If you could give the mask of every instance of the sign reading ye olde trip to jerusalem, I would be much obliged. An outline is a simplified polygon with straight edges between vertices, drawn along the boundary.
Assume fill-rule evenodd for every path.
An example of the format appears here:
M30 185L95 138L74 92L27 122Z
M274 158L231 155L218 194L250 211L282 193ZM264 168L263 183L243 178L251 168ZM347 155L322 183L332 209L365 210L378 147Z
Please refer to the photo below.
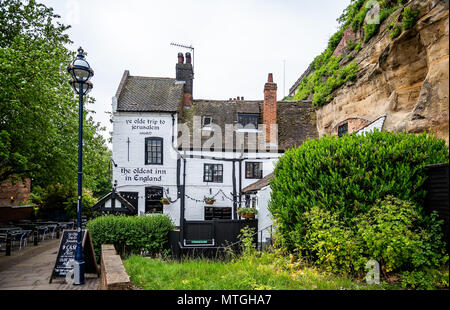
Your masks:
M145 137L151 137L156 136L160 137L166 135L171 132L170 123L166 119L151 117L129 117L127 116L122 119L118 120L121 124L120 129L122 132L122 146L129 149L123 149L125 154L133 152L130 149L130 139L133 141L132 144L143 146ZM128 156L129 160L122 162L127 164L119 167L117 176L122 184L141 184L160 183L164 181L163 177L168 174L168 170L158 166L158 168L146 166L142 160L138 161L132 156Z

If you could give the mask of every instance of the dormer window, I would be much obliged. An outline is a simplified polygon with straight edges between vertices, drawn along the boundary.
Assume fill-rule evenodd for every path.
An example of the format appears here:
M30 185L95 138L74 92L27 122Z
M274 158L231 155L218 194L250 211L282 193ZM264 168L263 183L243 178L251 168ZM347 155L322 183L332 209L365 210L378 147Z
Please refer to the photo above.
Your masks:
M239 113L238 116L238 122L239 126L242 126L242 128L247 128L256 129L258 128L259 114L241 113Z
M208 116L204 116L203 118L202 127L205 128L205 127L207 128L211 127L212 119L212 117Z

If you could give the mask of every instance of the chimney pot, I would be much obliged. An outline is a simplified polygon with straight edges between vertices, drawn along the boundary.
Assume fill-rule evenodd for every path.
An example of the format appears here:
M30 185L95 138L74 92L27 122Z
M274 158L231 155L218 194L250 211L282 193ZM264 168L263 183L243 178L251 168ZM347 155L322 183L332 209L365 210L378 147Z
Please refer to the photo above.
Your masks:
M270 73L268 75L268 81L269 83L273 83L273 75L274 74Z
M186 54L186 63L189 63L190 65L191 61L191 55L188 51Z
M244 99L243 95L241 98L242 102Z
M182 53L180 53L182 52L178 53L178 63L182 64L183 62L184 64L184 57Z

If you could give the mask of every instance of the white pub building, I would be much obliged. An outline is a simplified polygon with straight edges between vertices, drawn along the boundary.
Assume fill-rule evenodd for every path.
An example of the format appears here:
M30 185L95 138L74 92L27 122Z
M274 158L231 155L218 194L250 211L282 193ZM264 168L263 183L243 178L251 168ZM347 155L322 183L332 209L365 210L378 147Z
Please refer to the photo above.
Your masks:
M113 190L93 207L104 213L146 214L161 213L169 215L176 226L182 226L183 221L242 220L237 211L240 206L257 208L258 230L262 230L271 224L270 214L267 210L268 201L257 201L253 191L242 191L273 172L277 159L287 149L308 139L318 137L314 109L310 101L277 101L277 87L270 73L264 88L264 100L244 100L243 96L225 100L211 100L193 99L193 71L190 53L178 53L175 78L168 78L133 76L126 69L112 101Z

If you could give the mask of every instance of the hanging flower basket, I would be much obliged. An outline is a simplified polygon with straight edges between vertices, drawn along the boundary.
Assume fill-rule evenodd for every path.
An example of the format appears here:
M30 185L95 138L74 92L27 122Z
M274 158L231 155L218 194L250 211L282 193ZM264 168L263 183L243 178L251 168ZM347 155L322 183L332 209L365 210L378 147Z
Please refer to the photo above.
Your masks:
M209 205L213 205L215 203L215 199L211 197L204 197L204 202Z
M170 199L166 198L162 198L161 201L162 204L165 205L170 205L171 201L170 203Z
M257 210L253 208L239 208L237 211L238 215L243 218L250 219L254 218L257 213Z

